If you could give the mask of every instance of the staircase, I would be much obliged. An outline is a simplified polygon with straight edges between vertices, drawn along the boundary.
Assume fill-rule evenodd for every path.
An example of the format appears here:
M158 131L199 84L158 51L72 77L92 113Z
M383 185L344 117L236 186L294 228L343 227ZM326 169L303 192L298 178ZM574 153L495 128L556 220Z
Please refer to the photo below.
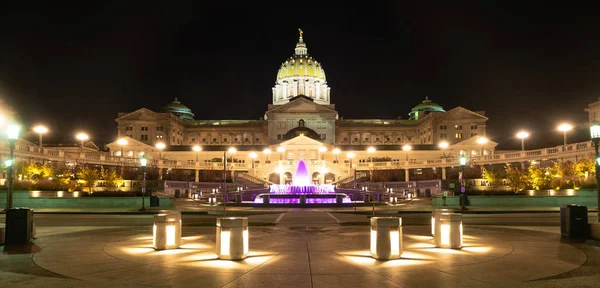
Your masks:
M269 186L269 184L274 184L257 177L244 172L238 172L237 174L236 172L236 177L235 182L244 185L244 186L260 188L265 188Z

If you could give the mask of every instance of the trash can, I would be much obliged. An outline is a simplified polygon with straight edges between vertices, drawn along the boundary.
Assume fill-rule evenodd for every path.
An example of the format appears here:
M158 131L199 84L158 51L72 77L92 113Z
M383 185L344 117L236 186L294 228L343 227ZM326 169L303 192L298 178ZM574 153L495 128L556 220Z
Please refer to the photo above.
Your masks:
M345 195L341 194L336 194L336 204L340 205L343 204L343 200Z
M264 195L262 196L263 202L263 204L269 204L270 202L270 195Z
M371 217L370 222L371 229L370 236L370 251L371 257L380 260L386 260L399 259L403 252L402 229L402 219L398 217Z
M6 218L5 241L5 245L18 245L27 244L31 242L33 231L33 209L23 207L21 208L13 208L6 210Z
M364 201L365 203L369 203L372 202L371 197L371 195L369 194L364 194Z
M306 195L300 195L299 203L303 205L306 204L307 200L306 202Z
M568 204L560 207L561 231L561 238L575 239L588 238L588 222L587 207L582 205Z
M158 196L153 195L151 196L150 197L150 207L157 207L161 206L159 204L159 200Z
M247 217L225 217L223 218L217 218L216 225L216 253L219 259L228 260L243 260L248 256L249 248L248 220Z
M240 194L235 194L235 203L242 203L242 195Z

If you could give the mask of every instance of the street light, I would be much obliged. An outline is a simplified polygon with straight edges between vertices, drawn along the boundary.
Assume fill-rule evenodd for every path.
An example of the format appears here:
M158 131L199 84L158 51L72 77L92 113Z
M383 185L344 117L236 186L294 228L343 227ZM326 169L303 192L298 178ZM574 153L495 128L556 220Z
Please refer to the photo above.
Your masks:
M353 170L352 164L352 160L355 156L355 153L353 152L348 152L346 156L350 159L350 171L354 172L353 173L353 189L356 189L356 172L357 171Z
M406 161L408 161L408 152L412 150L412 146L408 144L405 144L402 148L406 155Z
M196 152L196 164L198 164L199 158L199 152L203 149L198 145L194 145L192 148L192 150Z
M161 152L166 147L165 143L161 142L159 142L155 144L155 146L159 151L159 161L162 157Z
M270 163L269 159L269 155L270 155L272 151L268 148L266 148L263 150L263 154L265 154L267 158L266 161L266 163Z
M480 137L477 139L477 143L481 145L481 150L480 154L483 158L484 150L483 145L484 145L489 142L489 141L490 140L485 137Z
M89 136L85 133L81 132L83 133L79 133L76 135L76 139L80 140L81 142L81 152L83 152L84 142L85 141L89 139Z
M145 202L146 184L146 172L147 160L144 153L140 159L140 166L142 167L143 173L142 193L142 207L138 210L140 211L144 211L146 210L145 206Z
M124 157L123 146L127 145L128 143L128 141L124 138L120 138L119 140L118 138L117 144L120 145L121 151L120 156L123 157Z
M227 198L226 200L227 194L227 188L226 181L227 171L226 173L227 165L227 152L229 152L232 156L232 184L234 181L234 170L233 163L234 159L233 158L233 154L237 152L237 149L231 146L228 150L224 151L224 159L223 165L224 163L223 172L223 193L224 214L226 217L226 206Z
M33 131L39 135L39 144L40 152L44 153L43 152L43 145L42 138L43 134L47 133L48 132L48 128L42 125L38 125L33 128Z
M13 200L12 196L13 182L13 175L14 153L15 145L16 141L19 137L20 125L14 124L9 124L6 130L9 142L9 158L5 163L7 170L8 185L7 194L7 201L6 206L7 204L6 210L11 209L13 205L12 204Z
M599 209L598 210L598 214L597 223L600 223L600 157L599 153L600 139L600 124L598 121L594 121L590 127L590 131L591 139L593 143L595 151L596 161L595 166L597 186L597 193L598 205Z
M442 158L445 158L445 148L446 150L449 146L449 143L447 141L443 141L438 144L438 146L441 150L442 148Z
M335 163L338 163L338 156L341 152L342 151L338 148L334 148L333 151L332 151L335 156Z
M564 136L564 144L562 145L566 146L567 144L567 132L571 130L572 130L573 126L570 124L566 123L562 123L556 128L560 131L563 132Z
M250 154L249 152L249 158L251 158L252 164L252 169L254 169L255 161L254 159L257 158L257 154L255 152L251 152Z
M461 188L461 196L463 200L459 201L461 202L461 209L464 210L466 204L463 196L462 196L465 191L464 171L465 166L466 164L466 160L467 160L464 154L460 156L460 160L461 170L460 176Z
M286 151L284 147L283 146L279 146L277 149L277 152L279 152L280 158L280 160L283 160L283 152L285 152Z
M323 153L327 151L327 147L323 146L321 146L321 148L320 146L318 150L319 152L319 160L324 160L322 158Z
M521 139L522 152L523 150L524 152L524 140L529 137L530 134L528 132L524 131L519 131L516 135L517 138Z

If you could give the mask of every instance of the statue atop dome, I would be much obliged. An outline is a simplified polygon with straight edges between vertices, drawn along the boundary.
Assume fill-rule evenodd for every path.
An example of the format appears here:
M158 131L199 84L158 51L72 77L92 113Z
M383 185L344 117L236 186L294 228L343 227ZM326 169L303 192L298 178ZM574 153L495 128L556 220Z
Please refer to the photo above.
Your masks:
M299 28L298 27L299 34L299 38L303 38L303 31Z

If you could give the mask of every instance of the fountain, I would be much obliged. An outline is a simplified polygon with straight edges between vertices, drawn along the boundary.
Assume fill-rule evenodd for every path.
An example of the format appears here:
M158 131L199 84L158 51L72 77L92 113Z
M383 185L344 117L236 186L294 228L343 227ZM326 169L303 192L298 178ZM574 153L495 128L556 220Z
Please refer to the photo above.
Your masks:
M297 165L293 180L291 185L287 184L274 184L270 185L269 193L263 193L256 196L254 203L265 203L264 197L269 197L269 204L323 204L325 203L332 204L351 203L350 199L345 193L335 193L335 185L329 184L313 184L306 164L304 160L300 160Z

